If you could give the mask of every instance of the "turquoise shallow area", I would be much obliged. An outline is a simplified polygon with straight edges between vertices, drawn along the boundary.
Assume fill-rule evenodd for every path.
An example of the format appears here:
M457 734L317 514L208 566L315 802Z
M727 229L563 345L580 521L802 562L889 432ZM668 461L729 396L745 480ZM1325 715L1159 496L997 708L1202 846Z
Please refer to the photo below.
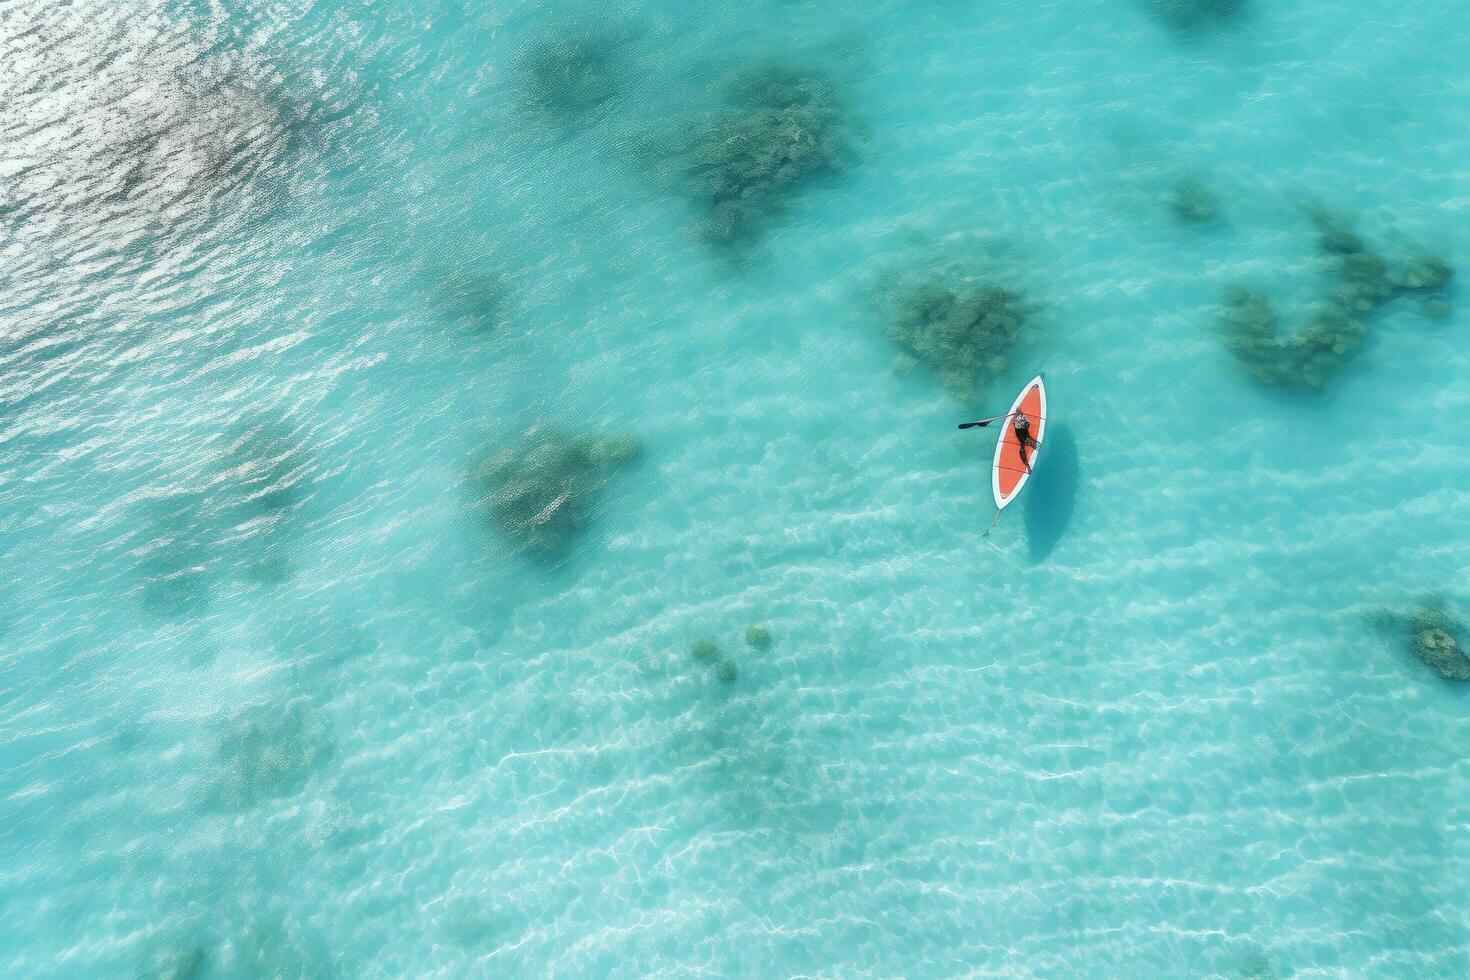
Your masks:
M1452 287L1438 320L1405 295L1373 313L1367 346L1318 392L1264 388L1220 344L1216 308L1228 283L1262 290L1295 325L1327 276L1305 209L1332 208L1389 258L1426 250L1464 267L1470 190L1470 18L1456 0L746 2L742 4L20 0L0 5L0 927L0 976L446 976L628 975L1463 976L1470 972L1470 693L1433 674L1374 620L1436 593L1470 616L1470 317ZM690 138L727 108L733 81L769 65L819 79L840 123L833 168L797 182L764 227L732 245L715 240L686 173ZM899 371L880 316L894 274L959 257L1026 291L1027 335L997 379L958 401L927 370ZM581 531L550 557L517 547L486 502L485 464L552 430L640 440L637 460L589 478ZM1040 367L1073 452L1042 459L1034 492L988 536L990 434L953 425L1006 401ZM1214 197L1213 221L1181 221L1167 205L1192 180Z

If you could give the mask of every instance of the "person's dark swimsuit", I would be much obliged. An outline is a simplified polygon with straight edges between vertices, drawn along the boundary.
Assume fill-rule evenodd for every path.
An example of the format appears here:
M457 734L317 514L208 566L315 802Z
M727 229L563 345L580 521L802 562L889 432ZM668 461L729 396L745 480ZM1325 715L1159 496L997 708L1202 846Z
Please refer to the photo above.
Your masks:
M1031 468L1028 458L1028 448L1036 448L1040 445L1030 434L1029 418L1023 413L1017 412L1013 420L1013 430L1019 444L1019 451L1022 464L1029 474Z

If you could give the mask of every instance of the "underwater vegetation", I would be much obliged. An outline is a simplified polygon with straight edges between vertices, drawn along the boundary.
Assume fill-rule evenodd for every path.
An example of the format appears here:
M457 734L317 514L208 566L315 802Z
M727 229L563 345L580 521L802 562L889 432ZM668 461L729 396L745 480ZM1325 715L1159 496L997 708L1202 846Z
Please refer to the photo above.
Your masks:
M1263 951L1253 951L1245 956L1236 971L1238 976L1255 980L1274 978L1278 975L1269 958Z
M211 460L209 470L189 486L151 500L141 507L139 524L148 541L136 552L136 567L142 580L143 605L159 615L173 617L200 612L206 607L215 584L233 574L261 584L275 584L290 576L287 542L304 498L310 467L293 432L275 421L255 422Z
M482 947L500 937L519 935L528 927L528 915L507 898L482 895L459 894L447 899L443 904L444 911L440 918L442 931L451 942L463 948Z
M720 647L713 639L701 638L692 643L690 649L691 656L698 661L713 666L717 679L724 683L731 683L738 678L738 668L733 661L722 656ZM747 640L751 636L748 629Z
M137 571L142 579L142 603L150 611L163 617L178 617L198 612L208 604L211 590L210 566L213 561L208 538L198 522L200 496L192 493L176 493L148 503L144 507L142 524L149 532L150 540L137 557Z
M1029 318L1029 309L1021 289L988 272L980 265L970 267L958 261L945 260L903 271L885 281L880 300L887 336L912 360L935 374L949 393L960 401L972 400L978 387L1002 374L1010 365L1009 357Z
M479 336L490 335L506 325L509 319L511 290L503 277L492 270L480 268L456 268L448 271L433 281L431 289L436 306L470 333Z
M1215 192L1197 178L1186 176L1175 179L1163 195L1163 204L1182 225L1207 225L1219 219L1219 201Z
M746 643L752 648L758 650L764 650L769 648L772 642L771 634L764 626L752 625L746 628L744 635Z
M314 771L331 757L332 749L324 730L310 719L300 703L282 707L275 705L248 710L229 721L220 743L216 785L209 802L226 810L245 810L265 800L292 795L300 790Z
M528 109L543 117L563 123L574 123L587 117L619 93L627 84L631 70L627 54L628 34L624 31L595 23L563 27L531 41L515 56L514 65L520 92Z
M1453 616L1442 597L1430 596L1422 599L1407 616L1394 610L1382 610L1370 616L1370 622L1386 635L1396 640L1401 647L1446 680L1470 682L1470 655L1466 651L1467 628L1464 622Z
M219 975L233 977L323 978L337 976L337 970L323 938L311 927L275 912L254 921L240 934L229 940L219 951Z
M727 672L715 667L693 727L670 728L664 755L697 782L695 787L712 805L708 816L728 829L750 834L749 843L754 846L770 845L786 860L796 854L829 853L833 829L843 818L842 794L831 782L821 761L840 756L840 749L799 726L803 713L797 705L742 688L733 662Z
M641 455L641 443L630 434L611 436L573 435L553 426L536 426L523 435L520 444L493 457L479 467L476 479L485 492L491 521L516 549L542 561L555 561L562 556L591 517L601 491L614 476Z
M1453 268L1440 257L1424 254L1411 255L1396 265L1370 249L1343 220L1323 209L1310 211L1328 274L1326 290L1303 326L1293 335L1283 335L1276 311L1268 296L1237 283L1225 289L1219 325L1224 344L1260 384L1318 389L1359 353L1368 334L1369 320L1381 307L1401 296L1415 293L1427 299L1423 310L1431 316L1448 314L1448 301L1442 294L1453 277Z
M1366 337L1367 329L1362 320L1341 310L1327 308L1316 314L1296 336L1282 337L1274 306L1266 295L1234 283L1225 289L1220 324L1226 348L1248 368L1253 378L1262 384L1320 388L1328 378L1357 354Z
M163 941L153 940L129 975L137 980L199 980L206 977L252 977L311 978L333 976L330 961L321 951L322 943L317 935L287 928L278 916L266 921L255 921L242 931L223 940L210 929L196 926L191 935L175 936ZM216 910L216 918L233 923L235 908L227 906Z
M1075 440L1069 427L1064 422L1051 423L1046 435L1045 449L1026 488L1023 514L1031 560L1038 563L1044 560L1064 535L1074 512L1079 480L1078 461Z
M847 115L832 85L818 77L783 65L769 64L737 78L730 87L729 104L695 128L693 137L679 152L691 196L705 213L703 228L707 239L721 246L736 246L760 239L767 225L803 183L819 175L840 171L855 154Z
M310 465L300 451L298 439L282 426L269 422L255 425L228 447L223 457L227 484L223 514L226 529L223 544L236 552L236 565L246 577L267 585L285 580L290 573L284 538L305 497Z

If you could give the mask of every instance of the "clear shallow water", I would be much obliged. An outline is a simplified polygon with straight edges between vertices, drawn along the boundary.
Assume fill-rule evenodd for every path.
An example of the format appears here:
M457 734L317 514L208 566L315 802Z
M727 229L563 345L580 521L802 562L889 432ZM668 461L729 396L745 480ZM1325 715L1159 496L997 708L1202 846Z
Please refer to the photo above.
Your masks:
M6 975L718 973L1464 975L1470 963L1466 698L1367 625L1364 614L1439 591L1465 599L1470 388L1464 312L1433 323L1400 298L1376 314L1367 348L1318 394L1264 390L1223 349L1214 326L1222 286L1238 280L1269 293L1297 321L1321 277L1303 199L1345 212L1385 255L1421 245L1460 265L1469 192L1470 21L1455 4L1256 2L1240 18L1179 34L1138 2L945 3L596 6L10 3L1 8L0 549L0 849L0 967ZM797 186L763 235L733 251L710 243L677 168L680 141L723 104L730 76L771 59L821 75L837 94L851 147L845 167ZM958 255L993 263L1035 303L1028 340L999 379L961 406L923 369L899 376L878 314L887 274ZM559 562L519 554L484 511L475 466L548 421L574 432L638 433L643 456L608 480ZM1047 491L1044 513L1009 513L987 542L989 439L952 425L1008 394L1038 366L1075 444L1075 494ZM556 104L529 95L525 55L546 37L587 38L609 67ZM1213 189L1219 220L1181 225L1161 202L1183 174ZM730 683L688 649L712 637L738 672ZM740 638L753 622L775 637L764 652Z

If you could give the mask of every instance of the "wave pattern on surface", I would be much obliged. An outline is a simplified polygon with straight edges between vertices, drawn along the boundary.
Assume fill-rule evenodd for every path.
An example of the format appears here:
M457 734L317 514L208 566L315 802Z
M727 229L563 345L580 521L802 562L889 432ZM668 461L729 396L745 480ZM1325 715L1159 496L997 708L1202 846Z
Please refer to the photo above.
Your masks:
M1329 3L623 4L613 18L595 5L98 2L35 2L0 8L0 728L0 973L15 975L903 974L1460 976L1470 971L1468 695L1374 629L1374 617L1437 593L1464 609L1470 396L1463 303L1432 323L1404 300L1377 311L1364 347L1320 394L1260 387L1218 342L1218 300L1228 283L1247 282L1294 310L1320 290L1303 200L1349 215L1388 253L1419 245L1463 268L1470 28L1454 4ZM730 80L767 64L798 64L852 123L852 164L758 185L759 234L734 264L700 237L709 208L667 185L665 148L731 108ZM956 256L978 242L1026 289L1027 313L998 351L932 351L934 371L899 372L875 295L908 255ZM1071 490L1006 515L989 540L989 430L955 432L966 411L935 381L953 361L987 401L1043 369L1076 452ZM574 433L638 433L638 464L584 484L563 471L585 446L525 462L551 421Z

